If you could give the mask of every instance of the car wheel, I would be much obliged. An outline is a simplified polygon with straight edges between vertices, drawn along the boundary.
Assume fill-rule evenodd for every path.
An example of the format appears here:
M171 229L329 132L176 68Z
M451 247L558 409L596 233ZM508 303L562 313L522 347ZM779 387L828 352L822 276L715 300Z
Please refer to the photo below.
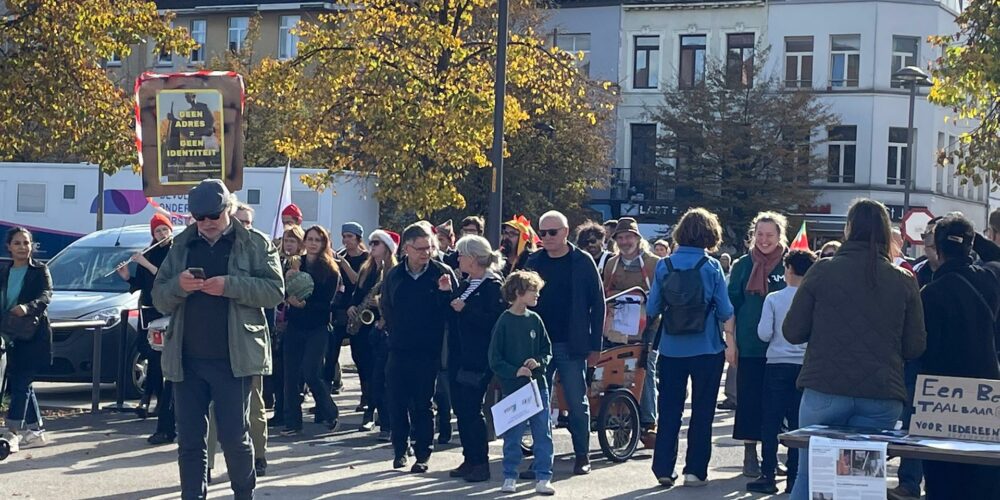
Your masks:
M148 371L148 360L137 349L133 349L128 357L128 371L125 383L124 391L125 399L138 399L142 397L144 392L145 381Z

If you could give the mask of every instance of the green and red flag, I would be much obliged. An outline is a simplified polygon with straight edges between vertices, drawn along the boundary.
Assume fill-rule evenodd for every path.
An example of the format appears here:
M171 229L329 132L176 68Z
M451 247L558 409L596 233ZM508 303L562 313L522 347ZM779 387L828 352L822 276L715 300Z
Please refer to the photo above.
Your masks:
M791 250L800 250L811 251L809 247L806 225L804 220L798 233L792 243L790 247Z

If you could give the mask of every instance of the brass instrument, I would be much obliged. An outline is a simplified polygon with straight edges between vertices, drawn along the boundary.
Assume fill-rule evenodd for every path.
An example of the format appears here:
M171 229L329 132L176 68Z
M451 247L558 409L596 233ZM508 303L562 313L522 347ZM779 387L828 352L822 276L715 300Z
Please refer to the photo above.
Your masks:
M173 237L174 236L170 236L151 245L140 251L140 255L143 255L152 250L156 248L164 245L172 241ZM106 278L117 272L119 270L125 267L129 264L134 260L134 256L133 256L119 264L113 269L109 272L104 275L103 278Z
M380 278L357 307L358 312L354 315L348 318L347 329L347 333L352 336L358 333L362 326L371 326L375 321L375 314L370 308L376 305L382 282L381 275Z

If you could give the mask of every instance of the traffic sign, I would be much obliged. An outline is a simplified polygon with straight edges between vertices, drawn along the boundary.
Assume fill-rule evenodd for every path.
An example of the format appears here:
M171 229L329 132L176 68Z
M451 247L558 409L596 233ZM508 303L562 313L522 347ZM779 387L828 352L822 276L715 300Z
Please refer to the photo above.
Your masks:
M933 219L933 214L926 208L912 208L904 214L901 224L901 231L905 239L910 243L916 245L923 245L922 233L926 229L926 225Z

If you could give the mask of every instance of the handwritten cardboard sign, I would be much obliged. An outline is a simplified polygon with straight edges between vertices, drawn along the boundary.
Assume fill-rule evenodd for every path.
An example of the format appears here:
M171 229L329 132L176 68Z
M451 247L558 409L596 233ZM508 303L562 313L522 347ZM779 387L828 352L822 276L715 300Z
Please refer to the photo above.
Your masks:
M910 435L994 442L1000 442L1000 381L994 380L950 377L927 375L918 375L914 399L914 411L909 430Z

